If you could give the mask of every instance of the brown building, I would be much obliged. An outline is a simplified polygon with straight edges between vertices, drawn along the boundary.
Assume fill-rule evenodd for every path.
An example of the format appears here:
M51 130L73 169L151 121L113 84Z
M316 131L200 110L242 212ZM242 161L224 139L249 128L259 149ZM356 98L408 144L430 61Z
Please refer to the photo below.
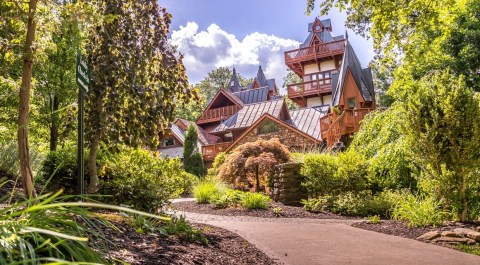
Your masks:
M227 88L220 90L209 103L198 120L194 122L199 134L199 146L206 162L212 161L218 153L231 150L241 144L259 139L279 138L281 142L292 148L306 148L322 145L330 147L339 142L343 137L357 132L364 116L376 107L372 76L369 68L363 69L348 39L343 36L331 36L332 28L330 19L322 20L317 19L308 26L309 34L304 43L297 49L285 52L285 64L302 79L303 83L288 85L287 96L301 107L296 110L288 110L282 96L278 95L278 90L274 79L267 79L260 66L252 83L243 88L239 82L235 68ZM172 156L181 154L185 133L190 122L178 119L161 138L160 152Z

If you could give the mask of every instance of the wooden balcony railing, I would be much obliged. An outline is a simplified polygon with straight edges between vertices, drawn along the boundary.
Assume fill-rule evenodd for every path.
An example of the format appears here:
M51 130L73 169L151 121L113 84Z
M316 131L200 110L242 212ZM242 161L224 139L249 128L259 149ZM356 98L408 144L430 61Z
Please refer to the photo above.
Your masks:
M325 78L311 81L307 81L300 83L288 85L287 89L288 97L292 98L313 95L319 95L317 94L332 92L332 80L331 78L332 74L338 72L336 69L331 71L323 72L329 78Z
M340 140L342 136L352 134L358 132L360 128L360 123L364 118L368 114L375 109L364 108L359 109L346 109L339 115L335 113L330 113L320 118L321 135L322 139L327 142L327 147L331 147Z
M219 121L223 119L226 119L234 114L239 111L241 107L240 107L236 105L231 105L233 106L229 106L213 109L205 110L202 114L200 118L198 119L197 124L207 123L210 122Z
M220 143L202 146L202 154L205 161L213 161L216 155L226 150L232 143L233 142L222 142L224 143Z
M287 65L295 62L313 60L318 58L322 58L328 56L332 56L342 54L344 53L345 45L345 39L341 40L335 41L329 43L325 43L317 45L314 45L285 52L285 61Z

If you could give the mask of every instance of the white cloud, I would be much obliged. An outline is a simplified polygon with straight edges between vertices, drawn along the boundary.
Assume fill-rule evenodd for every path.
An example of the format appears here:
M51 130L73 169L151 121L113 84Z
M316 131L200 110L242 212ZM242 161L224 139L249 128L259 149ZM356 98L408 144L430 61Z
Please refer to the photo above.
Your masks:
M232 68L234 65L240 74L248 78L254 76L260 64L264 70L267 78L275 78L278 87L281 87L283 81L282 79L286 74L287 67L284 62L284 51L297 48L300 43L294 40L281 38L273 35L262 34L257 32L247 35L241 41L234 35L222 30L217 24L212 24L204 31L199 31L199 26L194 22L189 22L184 26L180 26L180 29L172 32L171 41L184 56L184 63L191 83L196 83L203 79L206 74L215 68L224 66Z

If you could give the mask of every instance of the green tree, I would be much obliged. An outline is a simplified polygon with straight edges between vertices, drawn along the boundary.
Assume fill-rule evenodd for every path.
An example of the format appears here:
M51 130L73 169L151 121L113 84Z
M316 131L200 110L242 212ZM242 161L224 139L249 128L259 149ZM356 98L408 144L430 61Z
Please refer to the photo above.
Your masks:
M214 95L221 89L225 89L227 86L233 73L228 67L220 67L209 72L205 78L201 81L196 86L199 90L200 93L207 101L213 98ZM253 81L253 79L247 79L237 73L239 81L242 86L245 86Z
M184 168L186 172L193 174L197 176L203 176L205 173L205 169L202 156L199 152L198 143L198 134L196 128L191 123L187 130L184 143L183 158Z
M171 15L154 0L140 1L103 0L98 2L100 18L95 26L91 29L86 49L93 70L90 96L86 101L86 134L90 147L88 167L90 175L89 192L96 192L98 188L98 181L96 159L98 148L101 141L113 145L121 143L132 146L149 146L153 147L158 145L158 132L172 122L176 107L180 107L192 98L192 91L189 86L182 60L178 55L174 47L170 45L167 38L171 21Z
M405 127L405 134L412 149L411 156L422 169L426 179L422 185L430 188L429 192L435 193L437 197L445 199L448 205L457 211L459 220L464 221L468 219L469 209L479 201L480 176L478 172L478 166L480 162L480 100L471 89L467 88L464 77L459 78L446 71L442 73L434 73L423 78L408 88L416 92L408 100L405 105L404 119L410 122L402 123Z

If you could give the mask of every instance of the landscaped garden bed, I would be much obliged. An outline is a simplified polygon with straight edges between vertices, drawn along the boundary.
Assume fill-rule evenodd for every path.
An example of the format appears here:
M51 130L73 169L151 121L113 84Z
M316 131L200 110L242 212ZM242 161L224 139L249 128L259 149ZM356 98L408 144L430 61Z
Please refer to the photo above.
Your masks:
M165 237L150 233L138 233L135 228L130 225L118 216L118 220L112 220L112 223L122 231L120 232L110 229L105 231L106 236L110 239L115 247L110 253L114 258L122 260L133 265L168 264L275 264L277 263L254 246L236 234L223 229L211 226L198 224L192 226L202 232L208 241L207 245L200 242L190 242L180 239L176 236Z
M269 218L301 218L324 219L351 219L356 217L343 216L327 212L314 213L306 211L303 207L289 206L276 202L271 202L269 207L266 209L250 210L240 207L218 208L211 204L199 204L195 202L177 202L171 206L173 210L197 213L228 216L247 216ZM280 210L273 210L275 209L282 209Z

